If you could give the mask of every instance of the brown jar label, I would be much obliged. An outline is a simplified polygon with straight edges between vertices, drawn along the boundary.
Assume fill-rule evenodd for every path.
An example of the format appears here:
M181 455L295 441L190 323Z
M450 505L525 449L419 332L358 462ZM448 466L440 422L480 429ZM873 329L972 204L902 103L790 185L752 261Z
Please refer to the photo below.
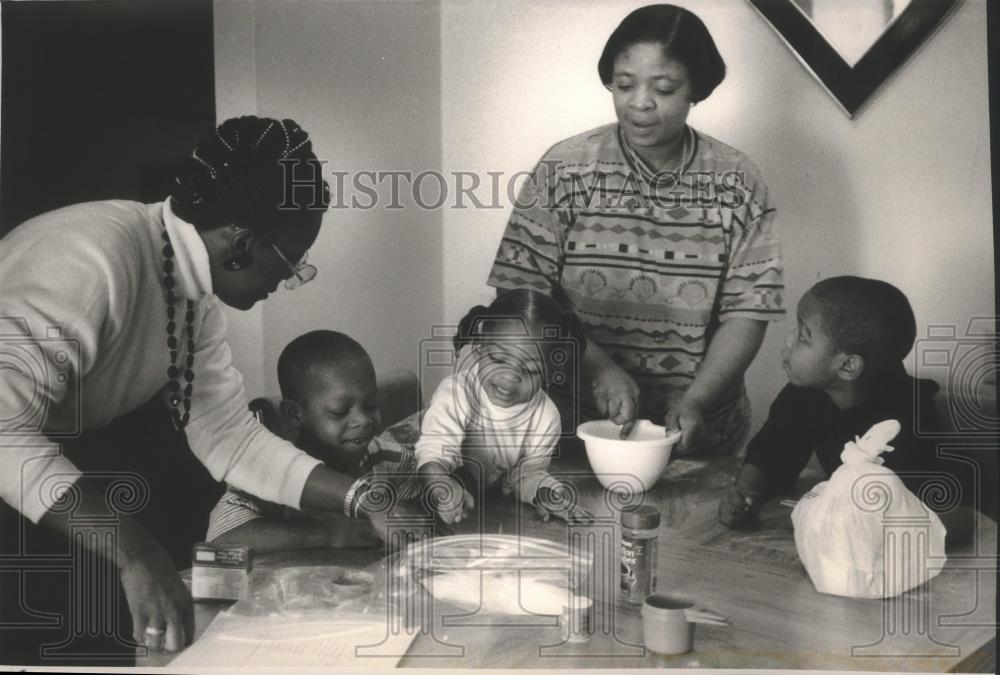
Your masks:
M657 581L656 572L657 540L653 538L647 539L634 539L623 537L621 544L620 587L624 601L633 604L642 604L647 596L656 590Z

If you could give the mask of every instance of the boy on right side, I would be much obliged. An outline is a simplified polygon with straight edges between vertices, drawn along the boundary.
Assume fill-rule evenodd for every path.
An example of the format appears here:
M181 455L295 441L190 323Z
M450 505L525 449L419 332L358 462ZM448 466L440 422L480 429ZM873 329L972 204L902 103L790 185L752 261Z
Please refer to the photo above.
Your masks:
M974 512L968 505L973 494L971 480L958 462L939 459L933 440L916 437L917 411L923 429L944 429L932 399L939 387L932 381L908 376L902 362L911 349L916 335L915 315L902 291L884 281L841 275L818 282L802 298L797 309L797 329L787 336L781 358L789 381L776 398L762 428L749 443L743 467L719 504L719 520L732 528L751 522L764 501L791 488L814 452L827 478L841 465L840 455L845 443L865 434L872 425L891 418L899 421L902 430L891 443L895 451L883 454L884 465L897 473L907 488L919 496L921 487L935 474L950 473L961 487L960 506L940 515L948 531L949 543L966 538L971 528Z

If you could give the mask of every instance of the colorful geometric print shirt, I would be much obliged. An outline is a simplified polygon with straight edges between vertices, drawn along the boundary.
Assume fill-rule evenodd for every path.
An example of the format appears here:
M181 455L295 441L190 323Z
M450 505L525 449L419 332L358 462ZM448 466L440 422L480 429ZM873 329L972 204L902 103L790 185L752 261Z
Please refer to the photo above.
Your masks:
M634 377L641 390L640 417L657 417L684 394L699 369L715 326L736 317L767 321L783 319L783 270L779 239L774 229L774 209L756 167L740 152L688 126L684 168L655 173L628 145L616 123L564 140L547 152L521 190L497 253L488 283L498 288L530 288L546 291L558 283L567 292L593 341ZM733 408L742 397L742 383L722 400L717 414Z

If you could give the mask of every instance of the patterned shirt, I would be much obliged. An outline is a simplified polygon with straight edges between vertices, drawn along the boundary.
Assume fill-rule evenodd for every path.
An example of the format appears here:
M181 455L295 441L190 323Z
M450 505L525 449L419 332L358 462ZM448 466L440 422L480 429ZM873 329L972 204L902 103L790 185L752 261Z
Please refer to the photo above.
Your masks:
M616 123L565 140L548 151L522 188L498 250L488 283L496 288L530 288L545 291L558 284L565 290L588 332L588 336L633 377L640 388L640 417L659 417L687 391L704 357L713 332L721 322L738 317L769 321L783 319L783 269L779 240L773 224L775 211L756 167L742 153L688 126L684 170L655 172L630 148ZM742 383L722 400L714 416L736 408L745 397Z

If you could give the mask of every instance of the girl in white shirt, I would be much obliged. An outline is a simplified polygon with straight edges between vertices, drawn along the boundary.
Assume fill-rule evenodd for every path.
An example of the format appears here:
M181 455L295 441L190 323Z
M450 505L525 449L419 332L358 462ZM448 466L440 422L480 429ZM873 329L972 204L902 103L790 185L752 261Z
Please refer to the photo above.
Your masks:
M445 378L438 387L422 420L420 440L416 444L417 467L438 513L446 524L461 521L475 505L474 497L455 475L460 472L479 488L500 483L506 495L515 491L521 501L531 504L545 521L553 514L570 522L589 519L589 514L571 502L572 489L546 471L561 433L559 410L545 392L550 383L561 384L568 366L579 362L585 343L578 318L550 297L532 290L520 289L500 294L489 307L475 306L462 320L454 340L457 361L454 374Z

